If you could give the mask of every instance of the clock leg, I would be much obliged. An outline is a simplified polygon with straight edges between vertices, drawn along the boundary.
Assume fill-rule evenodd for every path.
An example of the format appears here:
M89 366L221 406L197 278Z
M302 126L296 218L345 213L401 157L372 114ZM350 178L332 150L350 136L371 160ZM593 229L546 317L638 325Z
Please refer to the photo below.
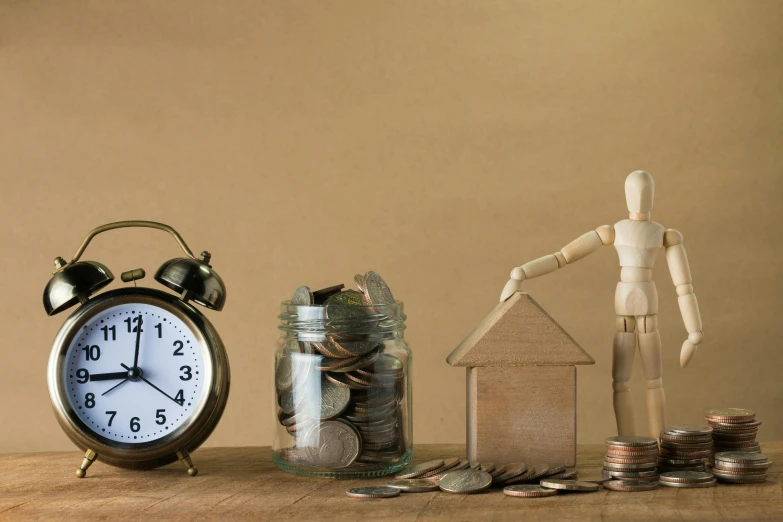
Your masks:
M85 453L82 463L80 467L76 472L76 476L79 478L84 478L87 470L97 458L98 456L92 449L88 449Z
M197 476L198 470L194 465L188 451L183 449L176 453L177 456L182 463L187 467L187 471L188 475L193 476Z

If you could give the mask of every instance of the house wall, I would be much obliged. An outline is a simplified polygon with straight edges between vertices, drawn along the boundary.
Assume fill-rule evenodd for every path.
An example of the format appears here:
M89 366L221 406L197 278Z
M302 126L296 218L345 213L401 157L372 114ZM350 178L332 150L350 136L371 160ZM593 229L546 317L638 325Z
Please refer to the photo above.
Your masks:
M477 367L467 368L467 399L468 403L467 454L470 460L501 463L520 462L529 464L559 461L569 466L575 466L576 450L576 368L572 366L521 366L517 367Z

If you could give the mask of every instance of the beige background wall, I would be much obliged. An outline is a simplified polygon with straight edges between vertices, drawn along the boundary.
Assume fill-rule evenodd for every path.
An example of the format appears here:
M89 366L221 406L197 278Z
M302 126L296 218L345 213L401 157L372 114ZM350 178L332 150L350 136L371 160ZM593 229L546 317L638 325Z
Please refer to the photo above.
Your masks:
M415 351L415 435L417 443L464 441L464 371L446 366L445 357L494 305L512 266L556 250L583 232L625 217L623 179L639 167L656 176L655 221L683 231L704 319L706 342L688 370L678 368L678 351L686 336L663 255L657 267L669 423L697 422L706 407L753 407L763 421L761 440L783 439L781 232L783 221L783 3L775 1L563 2L354 1L312 2L62 2L9 0L0 4L0 239L3 248L2 359L0 366L0 452L71 449L50 412L44 373L50 343L66 315L47 318L40 302L54 255L70 256L91 227L121 219L151 219L173 224L196 250L208 249L230 292L224 313L206 312L225 339L233 368L232 397L210 445L269 445L272 410L272 356L278 304L302 284L318 287L351 280L352 274L372 269L383 274L409 313L408 338ZM618 275L616 253L607 248L576 265L524 286L595 358L596 366L579 368L579 442L598 442L614 432L610 378L614 288ZM116 274L143 265L150 273L179 250L165 234L153 231L122 231L97 238L86 256L106 263ZM638 367L634 378L638 423L643 426L643 382Z

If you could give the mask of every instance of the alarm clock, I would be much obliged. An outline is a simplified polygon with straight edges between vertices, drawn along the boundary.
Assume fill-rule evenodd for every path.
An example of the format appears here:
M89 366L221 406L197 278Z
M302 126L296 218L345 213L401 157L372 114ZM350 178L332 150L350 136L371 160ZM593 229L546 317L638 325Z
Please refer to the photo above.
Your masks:
M71 260L55 259L55 271L44 291L43 300L46 313L51 316L78 305L57 333L49 359L47 377L49 394L57 420L66 434L86 454L76 474L81 479L95 459L121 468L148 469L181 460L192 477L198 473L189 454L202 444L217 425L228 399L230 379L228 358L223 344L213 325L193 304L220 311L225 304L226 290L223 281L210 265L211 255L206 251L196 258L178 233L168 225L149 221L122 221L95 228L88 234ZM122 272L121 280L134 286L97 293L114 280L113 272L97 261L78 261L92 239L100 233L124 227L143 227L164 230L172 235L186 255L164 262L153 278L176 294L150 288L137 287L135 283L146 275L143 268Z

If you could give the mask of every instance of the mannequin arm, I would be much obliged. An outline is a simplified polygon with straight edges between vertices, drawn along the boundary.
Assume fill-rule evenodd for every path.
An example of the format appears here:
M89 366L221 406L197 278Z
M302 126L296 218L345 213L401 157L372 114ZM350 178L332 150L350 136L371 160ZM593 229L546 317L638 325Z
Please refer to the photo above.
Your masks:
M501 302L506 300L519 290L522 281L545 275L585 257L594 252L604 245L608 245L614 243L614 228L609 225L604 225L595 230L584 234L564 247L558 252L531 261L519 267L514 268L511 273L511 278L506 285L500 297Z
M683 237L678 231L672 229L665 231L664 240L664 246L666 250L666 257L673 283L677 291L679 305L685 326L689 334L688 338L682 345L680 360L682 368L687 366L703 339L702 324L697 298L694 293L688 259L683 244Z

